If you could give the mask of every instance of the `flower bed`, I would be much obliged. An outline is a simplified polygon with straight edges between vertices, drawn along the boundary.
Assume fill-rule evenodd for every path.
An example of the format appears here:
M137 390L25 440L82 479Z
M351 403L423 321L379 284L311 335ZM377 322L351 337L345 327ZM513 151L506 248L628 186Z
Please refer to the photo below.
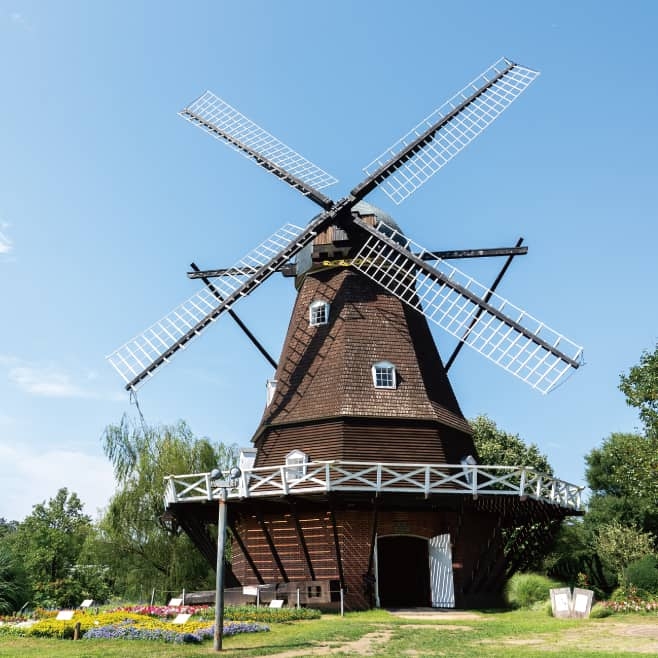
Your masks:
M616 613L645 612L658 612L658 601L648 601L633 597L630 597L621 601L603 601L599 603L599 605Z
M30 626L5 625L1 627L3 635L24 636L68 639L73 638L76 624L80 624L80 634L82 639L125 639L158 640L167 642L184 643L190 642L197 643L214 636L214 624L203 618L191 619L181 624L172 624L169 612L163 617L120 609L114 611L101 613L97 615L82 611L76 611L71 620L58 620L50 617L36 621ZM223 636L230 636L240 633L269 631L269 627L263 624L226 621L224 625Z

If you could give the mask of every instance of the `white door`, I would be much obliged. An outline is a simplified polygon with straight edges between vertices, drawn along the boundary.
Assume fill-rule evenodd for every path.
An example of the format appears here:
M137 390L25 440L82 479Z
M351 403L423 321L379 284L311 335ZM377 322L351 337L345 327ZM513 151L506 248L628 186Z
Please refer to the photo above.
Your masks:
M450 534L442 534L429 539L429 561L430 575L431 597L433 607L454 608L455 604L452 559L450 540Z

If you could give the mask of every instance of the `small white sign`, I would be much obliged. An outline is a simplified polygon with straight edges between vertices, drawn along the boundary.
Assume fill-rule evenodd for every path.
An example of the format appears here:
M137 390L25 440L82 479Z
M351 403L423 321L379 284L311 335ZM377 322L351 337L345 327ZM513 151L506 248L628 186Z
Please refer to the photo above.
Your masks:
M88 608L92 606L93 602L93 600L91 599L86 599L80 604L80 608Z
M257 596L258 594L258 587L256 586L244 586L243 589L243 595L253 596Z
M74 615L74 611L72 610L60 610L56 616L56 620L72 620Z
M269 607L272 608L282 608L284 601L282 600L274 599L270 602Z
M183 602L182 598L173 598L169 601L168 606L171 607L177 607L182 606Z
M191 614L185 614L181 613L176 616L176 618L171 622L174 624L183 624L188 621L191 616Z
M556 610L560 612L565 612L570 610L569 598L564 594L557 594L555 597Z
M575 598L574 610L578 612L583 613L587 612L588 602L588 597L585 595L577 595Z

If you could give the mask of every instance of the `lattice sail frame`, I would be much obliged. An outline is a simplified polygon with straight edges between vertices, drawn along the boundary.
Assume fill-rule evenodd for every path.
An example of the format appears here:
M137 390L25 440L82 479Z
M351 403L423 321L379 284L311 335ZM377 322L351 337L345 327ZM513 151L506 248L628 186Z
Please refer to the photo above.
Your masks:
M514 63L505 58L501 58L418 124L363 169L370 176L386 163L394 159L408 146L420 137L432 126L446 118L473 95L486 88L445 124L423 148L412 156L389 178L378 185L392 201L398 205L435 174L480 134L539 76L539 72Z
M178 114L223 143L250 159L255 158L238 147L227 138L228 135L238 141L314 189L319 190L336 183L337 179L301 155L210 91L207 91ZM200 117L205 123L199 123L194 117Z
M357 269L426 317L430 321L464 342L471 348L542 393L547 393L558 385L567 374L582 363L582 348L566 337L494 292L486 303L481 299L490 292L488 288L450 264L431 256L431 252L388 226L379 223L375 229L408 252L408 256L395 250L376 235L371 234L352 262ZM415 259L425 261L426 269L421 269L413 259L415 253Z
M265 266L274 258L281 255L291 243L307 230L292 224L286 224L227 270L227 274L213 282L214 291L207 286L200 290L161 319L106 357L125 383L129 384L136 378L142 376L152 376L157 363L167 363L169 358L162 355L185 348L186 343L198 335L210 322L214 322L230 305L222 306L224 300L232 296L252 278L256 272ZM272 273L264 273L263 278Z

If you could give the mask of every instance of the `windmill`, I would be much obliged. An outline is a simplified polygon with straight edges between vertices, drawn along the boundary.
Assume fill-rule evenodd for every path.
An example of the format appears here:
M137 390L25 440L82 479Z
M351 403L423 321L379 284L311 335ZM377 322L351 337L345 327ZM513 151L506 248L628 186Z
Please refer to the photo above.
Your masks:
M107 357L132 392L225 312L239 322L232 307L277 272L294 277L298 293L281 357L268 391L268 403L253 440L255 448L244 453L242 478L231 520L237 556L233 565L235 582L297 584L317 603L330 603L332 586L348 592L350 607L364 607L376 600L385 604L422 602L462 604L494 596L511 568L503 555L505 528L528 522L553 532L559 520L578 508L573 488L553 480L549 496L541 475L524 470L496 475L478 466L469 428L450 386L444 365L433 343L429 321L543 394L551 390L582 363L582 348L557 332L446 262L451 258L506 254L509 259L526 251L519 243L510 249L431 252L407 237L389 215L365 201L376 187L398 204L411 195L489 126L535 79L539 73L502 57L364 168L367 177L337 202L322 193L335 180L211 92L205 93L179 113L189 122L243 154L312 200L321 210L303 228L288 223L229 268L202 272L193 264L192 278L201 278L207 286ZM169 512L213 562L213 548L208 531L212 482L207 476L193 485L169 481ZM430 575L406 573L405 583L392 581L389 567L405 555L405 563L429 563ZM515 498L492 495L509 487L520 495ZM521 531L518 549L531 540ZM461 563L459 577L450 565Z

